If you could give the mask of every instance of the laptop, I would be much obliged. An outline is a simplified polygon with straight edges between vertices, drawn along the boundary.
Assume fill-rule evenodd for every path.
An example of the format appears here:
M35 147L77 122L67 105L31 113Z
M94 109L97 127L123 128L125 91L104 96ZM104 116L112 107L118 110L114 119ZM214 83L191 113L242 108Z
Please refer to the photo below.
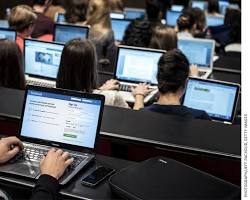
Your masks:
M226 1L222 1L220 0L219 3L219 10L222 15L225 15L226 9L228 8L229 4L230 3Z
M125 14L122 12L111 12L110 14L110 18L113 19L125 19Z
M55 28L54 33L53 40L57 42L65 43L72 39L79 38L87 39L89 34L89 31L90 27L88 26L81 26L65 24L55 24Z
M157 92L157 81L156 76L158 68L158 62L160 58L165 52L164 50L159 50L143 48L136 47L124 46L120 45L118 48L114 78L120 81L120 85L119 92L127 102L133 102L135 101L134 97L131 92L131 87L136 86L140 83L145 83L149 84L151 89L154 89L149 95L145 97L144 102L146 103L153 98Z
M56 13L55 18L55 22L57 23L61 23L65 22L65 14L63 13Z
M180 12L181 11L185 8L184 7L183 5L178 5L174 4L171 6L171 10L174 11Z
M233 83L218 81L212 80L208 80L193 78L189 78L188 83L186 88L186 92L183 98L183 105L192 108L206 111L211 118L211 119L222 122L231 123L233 122L235 116L238 98L239 97L240 85Z
M202 10L206 10L208 6L208 2L204 1L192 1L192 8L200 8Z
M26 79L26 83L28 84L41 86L46 87L55 87L57 75L60 63L62 51L64 47L64 45L60 43L40 41L31 39L25 39L24 44L24 62Z
M168 10L166 14L166 25L171 27L175 27L177 25L177 21L179 17L182 13L181 11L176 11Z
M16 41L16 31L11 29L5 28L0 28L0 39L7 39L12 41Z
M207 15L206 18L207 27L216 26L220 26L224 24L224 16L217 16Z
M112 31L113 29L115 39L116 41L121 42L123 40L124 34L127 28L131 22L131 20L127 19L111 19Z
M184 54L188 59L190 63L190 64L194 64L198 66L198 70L199 72L198 76L204 78L208 78L211 73L212 73L213 67L213 59L215 48L215 42L214 40L206 39L186 38L181 38L179 39L178 40L178 47Z
M8 20L0 20L0 28L9 28L9 25Z
M138 18L143 19L141 18L145 18L146 14L146 13L145 9L132 8L128 8L128 7L124 9L125 18L128 19L133 20Z
M94 159L94 155L90 151L94 149L97 135L100 130L105 97L101 95L89 94L78 92L59 89L45 88L33 86L28 86L26 90L20 129L20 138L24 144L24 150L6 164L0 166L0 171L8 174L20 176L33 179L38 179L40 175L39 165L42 158L52 147L62 149L70 153L70 157L74 157L74 160L70 167L66 171L64 175L59 180L60 185L64 185L74 177L77 173Z

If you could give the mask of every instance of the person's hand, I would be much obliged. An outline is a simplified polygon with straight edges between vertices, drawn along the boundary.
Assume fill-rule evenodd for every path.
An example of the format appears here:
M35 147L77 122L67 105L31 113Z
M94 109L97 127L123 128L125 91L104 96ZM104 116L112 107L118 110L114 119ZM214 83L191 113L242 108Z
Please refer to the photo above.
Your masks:
M0 141L0 164L4 163L8 161L16 155L19 151L23 149L23 145L21 141L16 137L5 137L7 138L2 138Z
M133 96L135 97L138 96L142 96L143 98L147 95L153 90L149 89L149 85L148 85L144 83L140 83L138 86L134 87L131 88Z
M118 90L119 88L119 81L113 79L109 79L111 80L106 81L106 83L102 85L99 89L102 90Z
M51 176L57 179L58 180L63 174L68 166L73 162L73 158L69 159L69 154L68 152L64 152L60 149L56 150L57 149L53 148L47 153L46 158L45 155L41 161L40 166L41 174L46 174Z
M198 73L199 75L198 71L199 73L198 66L197 65L191 64L190 67L190 76L194 77L198 77Z

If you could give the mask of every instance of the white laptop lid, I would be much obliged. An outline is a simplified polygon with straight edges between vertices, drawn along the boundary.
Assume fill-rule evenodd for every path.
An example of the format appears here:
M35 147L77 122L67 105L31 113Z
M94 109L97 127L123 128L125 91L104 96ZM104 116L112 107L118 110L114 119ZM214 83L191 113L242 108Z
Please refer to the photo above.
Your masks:
M125 14L122 12L111 12L110 14L110 18L113 19L125 19Z
M62 51L64 47L64 45L60 43L49 42L34 40L29 39L25 39L24 44L24 56L25 74L46 79L50 79L54 80L56 79L60 63Z
M59 42L65 43L72 39L78 38L82 38L84 39L88 38L89 30L89 26L79 26L75 25L61 24L55 24L54 39L54 41Z
M206 19L207 27L214 26L220 26L224 24L224 16L218 16L206 15Z
M213 59L215 48L215 42L214 40L206 39L186 38L182 38L178 39L178 47L184 54L188 59L191 65L192 64L196 64L199 68L199 70L212 70L213 66Z
M151 49L134 47L124 46L120 45L118 48L117 59L116 64L115 77L117 80L134 83L147 83L152 85L156 85L157 81L156 77L158 68L158 63L160 58L165 52L166 51Z
M22 122L20 130L20 136L23 137L27 140L38 141L40 140L55 144L59 146L66 147L71 145L81 147L93 149L95 144L97 134L99 133L104 101L104 97L100 95L96 95L58 89L52 89L29 86L26 92L22 116Z
M131 20L127 19L111 19L112 31L113 29L115 40L118 41L122 41L124 36L124 34L127 28L131 22Z
M144 18L146 14L146 13L145 9L128 8L127 8L124 9L125 18L128 19L133 20L139 18Z
M12 41L16 41L16 32L17 31L6 28L0 28L0 39L7 39Z
M192 108L206 111L211 118L212 119L222 121L232 122L235 114L240 86L237 84L218 81L200 79L194 78L189 78L188 82L185 95L183 99L183 105Z
M175 27L177 23L177 21L179 17L182 13L181 11L176 11L168 10L166 14L166 23L168 26Z

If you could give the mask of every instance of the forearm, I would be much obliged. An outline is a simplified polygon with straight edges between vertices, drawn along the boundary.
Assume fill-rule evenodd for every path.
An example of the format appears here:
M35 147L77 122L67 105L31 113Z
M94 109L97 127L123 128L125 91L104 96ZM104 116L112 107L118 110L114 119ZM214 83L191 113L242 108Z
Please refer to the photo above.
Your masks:
M139 109L144 108L144 96L140 94L136 95L135 96L135 101L133 109L136 110L141 110Z

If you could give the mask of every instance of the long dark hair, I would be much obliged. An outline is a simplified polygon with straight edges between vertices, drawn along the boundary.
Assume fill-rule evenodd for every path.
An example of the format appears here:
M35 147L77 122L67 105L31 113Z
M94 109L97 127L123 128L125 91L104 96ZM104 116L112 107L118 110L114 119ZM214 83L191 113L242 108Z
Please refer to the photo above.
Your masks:
M92 92L96 87L97 72L96 70L97 60L94 46L91 41L84 39L85 40L79 39L74 39L68 42L67 42L63 50L58 74L57 79L56 86L59 88L74 90L89 92Z
M86 19L87 10L89 2L89 0L68 0L67 2L66 9L65 18L68 23L72 23L73 24L79 22L84 22Z
M4 39L0 39L0 85L1 87L5 87L17 89L25 89L25 80L23 68L22 55L21 51L19 47L15 42L8 40Z

